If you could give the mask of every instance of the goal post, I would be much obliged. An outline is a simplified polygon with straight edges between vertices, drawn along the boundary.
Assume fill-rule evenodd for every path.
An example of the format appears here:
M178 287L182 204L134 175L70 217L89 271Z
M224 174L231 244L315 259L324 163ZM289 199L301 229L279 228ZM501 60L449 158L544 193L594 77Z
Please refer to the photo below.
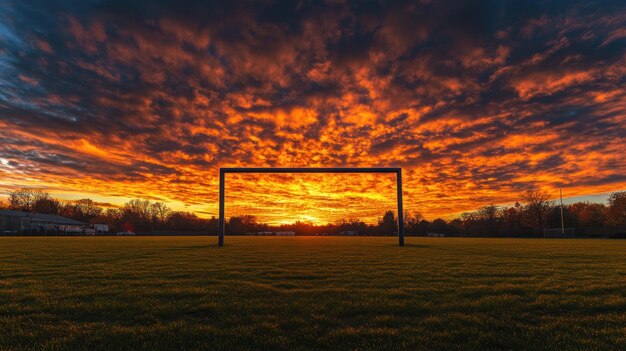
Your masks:
M225 223L225 219L224 215L225 209L225 182L227 173L259 173L263 174L274 173L375 173L396 173L397 203L398 231L399 245L404 247L404 227L402 191L402 168L380 167L325 167L303 168L275 168L241 167L239 168L219 168L219 213L218 236L218 246L222 247L224 243Z

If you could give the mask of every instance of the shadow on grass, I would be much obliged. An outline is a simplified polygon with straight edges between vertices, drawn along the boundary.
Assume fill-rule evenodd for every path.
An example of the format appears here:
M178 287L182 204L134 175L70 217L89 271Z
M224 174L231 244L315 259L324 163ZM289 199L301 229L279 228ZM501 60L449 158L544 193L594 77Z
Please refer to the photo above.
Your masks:
M219 248L217 244L210 243L206 243L208 244L201 245L183 246L170 248L168 251L179 251L198 250L202 250L206 249Z
M409 243L405 243L403 247L406 248L421 248L425 249L428 248L432 248L432 246L430 245L419 244ZM397 246L397 244L394 245Z

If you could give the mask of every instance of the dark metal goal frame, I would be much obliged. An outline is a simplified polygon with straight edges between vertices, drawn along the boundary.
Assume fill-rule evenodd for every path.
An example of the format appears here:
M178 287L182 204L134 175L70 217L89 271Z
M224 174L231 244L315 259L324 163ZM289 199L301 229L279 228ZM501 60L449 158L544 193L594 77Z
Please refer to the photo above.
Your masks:
M224 243L225 221L224 215L225 203L225 177L227 173L261 173L265 174L270 173L395 173L397 178L397 208L399 245L404 247L404 237L402 189L402 168L374 167L326 167L304 168L255 168L246 167L242 168L219 168L219 212L218 245L222 247Z

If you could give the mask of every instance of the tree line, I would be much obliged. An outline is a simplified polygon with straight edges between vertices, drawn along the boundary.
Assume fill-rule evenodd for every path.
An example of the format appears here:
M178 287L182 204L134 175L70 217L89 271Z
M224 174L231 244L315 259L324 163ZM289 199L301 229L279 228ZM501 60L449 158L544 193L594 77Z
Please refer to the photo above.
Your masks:
M466 212L451 220L437 219L428 222L420 212L405 211L403 215L406 236L425 236L432 233L454 236L543 236L543 230L549 228L561 228L561 207L551 200L548 193L539 191L527 191L520 196L520 201L509 207L490 204L472 212ZM395 211L388 211L379 219L377 224L368 224L356 218L343 219L332 224L318 225L306 222L298 222L273 227L257 222L254 216L231 217L227 223L226 232L243 233L250 233L269 230L293 231L300 235L338 235L355 232L359 235L397 235L397 221ZM568 228L575 227L608 227L622 230L626 229L626 191L611 193L607 204L584 202L578 202L563 206L563 226Z
M0 209L6 209L27 212L58 215L89 224L108 224L111 232L127 231L147 233L157 231L206 231L211 220L200 218L192 212L174 211L163 202L140 199L133 199L119 207L113 208L103 206L90 199L82 199L74 201L62 201L52 198L49 193L39 189L23 188L9 193L8 203L0 203Z
M441 230L448 233L453 232L468 236L511 236L542 235L545 229L566 227L564 228L598 227L615 228L622 231L626 228L626 191L614 192L609 196L607 204L600 203L578 202L561 206L554 201L550 201L549 193L537 191L528 191L521 196L521 201L516 202L514 206L506 207L491 205L485 206L475 211L463 213L458 217L448 222Z
M59 215L92 224L99 223L108 224L111 232L129 231L141 233L170 233L191 231L217 233L218 227L218 218L200 218L192 212L174 211L163 202L138 199L131 200L119 207L107 209L89 198L75 201L61 201L53 198L44 190L24 188L9 193L8 203L0 203L0 208L22 211ZM492 204L471 212L466 212L451 220L438 219L427 221L420 212L404 211L404 222L405 234L409 236L423 236L433 233L466 236L524 236L541 234L545 228L561 228L561 207L551 200L547 192L528 191L521 195L520 200L510 207L497 206ZM249 234L272 231L292 231L300 235L397 235L397 219L395 211L386 211L376 224L369 224L357 218L350 218L323 225L300 221L290 224L274 226L259 222L254 215L231 216L225 224L227 234ZM577 202L562 207L564 227L605 227L626 228L626 190L610 194L607 204L584 202Z
M218 218L212 217L207 219L199 217L191 212L175 211L162 202L139 199L134 199L116 208L105 207L90 199L82 199L74 201L60 201L41 189L25 188L9 192L8 203L0 202L0 209L6 209L26 212L58 215L91 224L108 224L110 232L128 231L139 233L171 233L195 231L216 234L218 230ZM351 231L357 232L361 235L394 235L397 231L397 221L392 211L387 211L380 221L378 226L369 225L357 219L342 220L335 224L317 225L311 223L297 221L292 224L273 226L259 222L255 216L249 215L232 216L226 220L225 227L226 233L231 235L255 233L273 231L293 231L301 235L313 235L318 234L337 235Z

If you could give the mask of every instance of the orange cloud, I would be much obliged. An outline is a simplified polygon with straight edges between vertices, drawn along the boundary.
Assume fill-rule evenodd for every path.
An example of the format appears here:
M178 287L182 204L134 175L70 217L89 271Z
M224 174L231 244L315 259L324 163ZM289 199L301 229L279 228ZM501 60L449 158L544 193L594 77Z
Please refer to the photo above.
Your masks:
M270 2L250 10L219 3L168 7L156 3L150 11L135 8L133 17L114 9L83 11L70 5L55 8L59 16L41 21L39 10L27 5L15 7L20 21L9 22L0 34L3 45L0 67L0 194L22 186L44 187L61 198L74 199L86 196L116 205L136 196L165 201L174 207L207 215L217 215L218 168L228 166L401 166L404 171L405 207L434 219L493 203L511 203L527 188L540 188L556 195L561 187L571 196L619 190L626 187L624 155L626 142L626 58L622 49L624 12L610 8L588 11L589 5L572 1L565 11L532 10L513 13L506 9L497 15L475 3L449 4L445 2L376 5L312 2L275 8ZM382 176L282 176L229 177L227 214L249 213L274 223L301 219L328 223L351 215L372 222L395 205L394 179Z

